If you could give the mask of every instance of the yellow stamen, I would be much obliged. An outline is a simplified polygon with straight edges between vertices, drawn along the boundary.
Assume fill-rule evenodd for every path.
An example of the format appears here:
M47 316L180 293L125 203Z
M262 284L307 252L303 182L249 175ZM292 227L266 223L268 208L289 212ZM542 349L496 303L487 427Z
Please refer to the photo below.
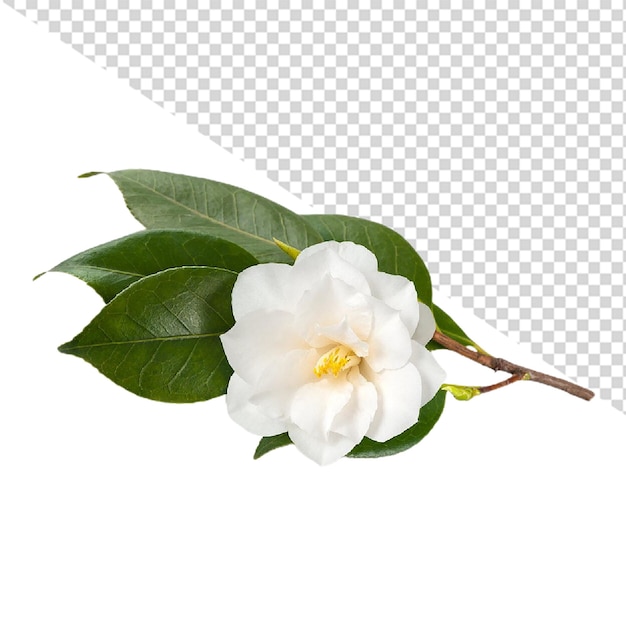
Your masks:
M359 364L361 359L350 350L343 346L337 346L327 352L319 358L314 369L314 372L317 377L332 373L336 378L340 372Z

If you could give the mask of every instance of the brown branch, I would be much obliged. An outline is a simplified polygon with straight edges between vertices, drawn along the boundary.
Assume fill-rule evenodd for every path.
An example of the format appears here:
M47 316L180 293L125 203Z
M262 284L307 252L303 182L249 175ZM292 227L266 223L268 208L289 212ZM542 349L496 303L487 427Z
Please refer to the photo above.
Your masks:
M489 387L480 388L482 392L489 391L522 379L530 380L550 386L564 391L582 399L589 400L595 396L593 392L574 383L515 364L501 358L494 357L490 355L476 352L466 347L437 330L432 339L446 348L495 371L503 371L520 377L514 380L510 379Z
M504 380L494 384L487 386L477 387L480 394L496 390L518 381L524 380L524 375L517 373L519 374L514 374L510 377Z

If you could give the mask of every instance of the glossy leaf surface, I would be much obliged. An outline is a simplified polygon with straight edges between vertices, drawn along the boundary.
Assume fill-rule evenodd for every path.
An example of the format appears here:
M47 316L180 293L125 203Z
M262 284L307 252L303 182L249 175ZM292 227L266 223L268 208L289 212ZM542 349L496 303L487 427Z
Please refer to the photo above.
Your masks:
M59 351L84 358L115 383L138 395L155 400L181 403L205 400L225 393L232 371L225 358L219 336L234 324L231 309L231 293L237 274L223 269L200 267L183 267L170 269L138 280L109 302L84 330L71 341L61 346Z
M170 268L184 266L207 266L227 269L237 272L257 263L256 259L249 253L231 242L195 231L175 230L148 230L138 232L79 253L54 267L50 271L64 272L76 276L91 286L107 302L131 284L144 277Z
M281 434L262 438L259 443L254 454L254 459L260 458L269 452L275 449L289 445L292 443L287 433L283 433Z
M108 173L122 193L127 206L136 219L149 229L186 229L199 230L232 242L248 251L261 262L290 262L289 258L274 244L273 237L298 249L302 249L322 240L317 232L298 215L270 200L241 188L212 180L151 170L122 170ZM82 176L87 177L98 173L92 172Z

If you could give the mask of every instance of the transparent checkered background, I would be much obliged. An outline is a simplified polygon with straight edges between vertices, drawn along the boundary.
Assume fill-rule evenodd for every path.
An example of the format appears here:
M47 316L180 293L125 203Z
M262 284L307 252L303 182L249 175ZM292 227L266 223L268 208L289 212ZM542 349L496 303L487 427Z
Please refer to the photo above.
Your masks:
M197 1L177 10L172 3L116 3L98 1L83 8L83 3L12 1L7 3L155 101L311 204L316 211L346 213L379 220L401 231L426 259L437 287L516 340L526 344L579 383L594 388L620 410L625 410L624 282L626 223L624 215L625 123L625 11L621 2L533 2L488 3L414 2L415 9L382 9L382 3L345 2L349 9L311 8L314 3L235 2L229 7L199 9Z

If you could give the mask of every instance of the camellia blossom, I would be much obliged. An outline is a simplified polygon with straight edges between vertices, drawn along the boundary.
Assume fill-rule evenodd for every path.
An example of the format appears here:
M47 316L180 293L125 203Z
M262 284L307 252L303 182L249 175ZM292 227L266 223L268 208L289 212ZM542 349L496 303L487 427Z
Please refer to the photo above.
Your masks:
M377 259L368 249L354 243L329 241L304 249L292 265L269 263L249 267L239 274L232 292L232 307L236 324L221 337L227 359L234 371L227 390L227 409L233 420L251 432L265 437L287 432L297 449L321 465L332 462L349 453L365 436L383 443L417 423L420 408L434 396L444 379L445 373L425 346L435 332L435 323L431 309L418 301L414 284L404 277L378 271Z

